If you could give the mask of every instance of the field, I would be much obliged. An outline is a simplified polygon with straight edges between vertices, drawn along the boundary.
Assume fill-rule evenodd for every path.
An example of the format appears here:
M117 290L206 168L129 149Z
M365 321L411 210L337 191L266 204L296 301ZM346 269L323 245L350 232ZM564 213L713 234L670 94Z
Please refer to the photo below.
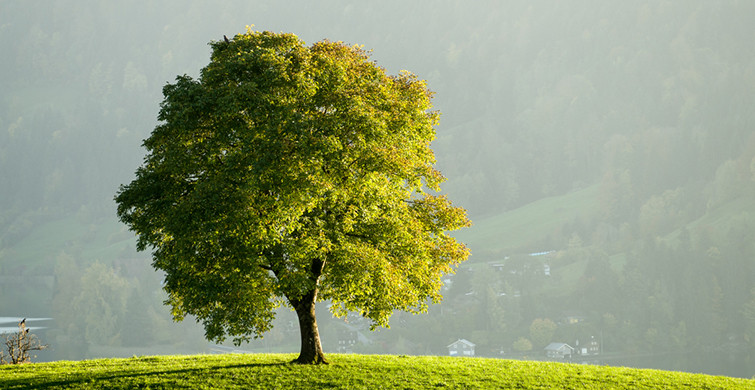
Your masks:
M229 354L213 355L138 357L127 359L107 359L72 362L39 363L15 366L0 366L0 388L7 389L133 389L137 388L164 389L427 389L449 388L454 389L665 389L674 388L697 389L755 389L755 380L742 379L665 371L555 363L473 358L387 356L383 355L327 355L332 364L321 366L302 366L289 363L296 355L278 354Z
M513 253L535 252L561 248L545 248L534 246L536 243L559 229L566 223L581 219L588 220L594 216L599 192L597 184L587 188L564 195L545 198L513 210L473 221L473 227L452 234L472 249L473 255L480 254L484 257L489 257L496 254L500 257Z

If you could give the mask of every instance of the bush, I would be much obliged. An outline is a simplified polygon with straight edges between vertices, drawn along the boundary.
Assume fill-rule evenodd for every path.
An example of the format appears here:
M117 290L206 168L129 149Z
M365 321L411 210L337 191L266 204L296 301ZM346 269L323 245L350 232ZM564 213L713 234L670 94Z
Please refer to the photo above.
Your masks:
M0 351L0 363L5 364L12 364L29 363L31 360L30 352L33 351L46 349L49 346L46 344L42 344L36 336L30 332L30 328L25 327L26 318L19 323L19 330L17 333L4 335L8 356L2 351Z

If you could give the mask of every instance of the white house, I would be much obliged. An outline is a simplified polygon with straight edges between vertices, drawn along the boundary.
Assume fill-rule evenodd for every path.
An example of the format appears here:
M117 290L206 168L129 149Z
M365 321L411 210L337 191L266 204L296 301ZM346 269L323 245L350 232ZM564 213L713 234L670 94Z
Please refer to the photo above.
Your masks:
M474 356L475 352L475 344L465 339L459 339L447 346L450 356Z
M564 343L553 342L549 344L549 345L545 347L546 355L550 358L559 358L561 359L566 358L570 358L574 353L574 348Z

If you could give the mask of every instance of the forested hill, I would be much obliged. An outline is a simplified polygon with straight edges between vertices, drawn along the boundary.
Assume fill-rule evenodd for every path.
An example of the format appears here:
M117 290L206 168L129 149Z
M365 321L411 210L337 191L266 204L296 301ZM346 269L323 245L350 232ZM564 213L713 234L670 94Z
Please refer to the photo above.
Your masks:
M427 80L437 93L436 106L444 113L435 146L440 167L449 179L446 189L475 216L492 215L547 196L562 194L598 182L622 188L620 194L606 194L624 207L615 209L606 199L606 213L617 220L628 216L652 196L681 187L697 194L704 190L727 160L738 161L738 174L749 177L749 164L755 149L751 138L755 79L755 48L750 43L754 33L748 18L755 6L747 2L636 2L613 4L602 2L475 2L451 2L429 8L421 2L372 5L304 4L295 9L244 2L230 3L220 8L200 1L135 5L127 2L91 5L65 1L34 8L20 2L4 2L0 46L5 54L0 66L3 82L0 141L2 190L0 201L4 210L53 209L76 210L83 205L111 210L113 189L129 179L140 158L139 143L153 129L162 86L180 73L196 75L210 53L206 41L242 31L245 24L257 23L256 28L291 31L310 42L326 38L362 44L374 50L374 59L391 71L407 68Z
M755 298L749 290L755 281L755 208L750 200L755 194L755 34L752 24L754 1L619 1L490 1L344 3L336 1L279 5L267 2L231 1L219 4L201 1L123 2L84 3L76 1L0 2L0 232L0 272L52 274L71 261L84 272L96 261L117 265L134 256L115 220L113 197L119 185L130 181L145 152L139 145L155 126L163 84L184 73L194 76L209 59L208 41L243 32L250 23L255 29L294 32L309 44L325 38L364 45L391 74L405 68L427 80L442 116L434 147L440 169L448 179L443 188L455 202L467 208L476 226L467 233L492 239L474 241L472 264L495 262L511 254L557 250L569 275L597 282L551 296L538 290L538 300L507 304L502 319L488 314L487 325L449 325L433 336L441 348L462 333L493 334L478 345L510 347L535 319L559 317L548 308L565 307L627 326L615 337L632 337L634 350L661 342L675 348L755 338ZM550 224L519 243L497 232L513 231L507 223L544 218ZM33 266L16 264L26 253L17 247L31 239L53 240L56 245L40 246ZM64 279L58 275L52 294L82 294L61 288ZM90 237L84 241L64 238L78 228ZM18 308L19 302L0 302L0 309ZM701 316L683 315L683 310L701 310ZM469 291L447 293L449 301ZM633 296L635 307L621 299ZM44 311L51 301L37 302ZM105 245L96 251L82 246Z

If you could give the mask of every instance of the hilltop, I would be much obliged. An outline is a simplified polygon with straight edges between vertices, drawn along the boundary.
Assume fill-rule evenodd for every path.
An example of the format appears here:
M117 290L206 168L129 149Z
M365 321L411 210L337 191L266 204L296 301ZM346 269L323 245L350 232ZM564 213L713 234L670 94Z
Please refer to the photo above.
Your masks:
M0 367L0 387L7 389L48 388L68 388L89 389L148 388L301 389L341 388L360 389L490 388L544 389L548 388L611 389L665 389L670 387L696 389L754 389L755 384L753 380L654 370L476 358L416 357L377 355L329 355L332 364L324 366L304 366L287 363L296 356L283 354L232 354L228 355L215 355L136 357L128 359L108 359L73 362L68 361Z

